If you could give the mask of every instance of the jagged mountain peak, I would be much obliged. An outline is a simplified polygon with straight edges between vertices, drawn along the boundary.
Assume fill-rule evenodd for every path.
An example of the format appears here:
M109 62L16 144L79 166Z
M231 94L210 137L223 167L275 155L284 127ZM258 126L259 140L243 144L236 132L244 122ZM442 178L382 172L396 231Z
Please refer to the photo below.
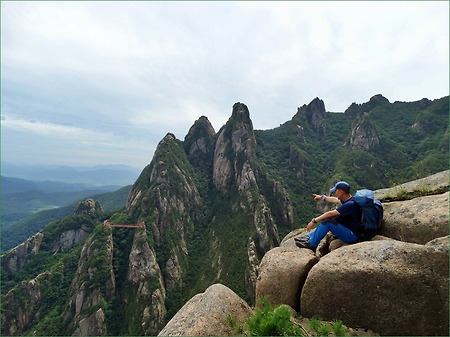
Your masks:
M233 105L232 116L230 117L235 118L240 118L243 120L250 120L249 111L248 107L243 103L239 102L237 102Z
M388 104L390 103L389 100L382 95L381 94L377 94L377 95L372 96L369 101L361 104L353 103L350 106L345 112L347 114L362 114L370 111L376 107L387 103Z
M372 96L369 101L369 102L386 103L390 103L388 99L381 94L377 94L373 96Z
M186 134L185 140L188 138L192 137L192 135L195 135L196 131L200 130L205 131L208 135L212 135L212 137L215 133L215 131L212 125L209 120L206 116L201 116L200 118L196 120L189 130L187 136Z
M325 105L323 101L317 97L307 105L305 104L297 109L297 112L291 120L298 121L304 121L310 124L313 128L316 133L319 137L324 137L326 134L326 123L325 125L326 114Z
M213 168L213 178L214 184L218 190L224 192L228 191L233 182L237 182L238 186L242 186L242 179L244 175L248 176L244 179L248 182L247 191L251 188L257 188L256 180L254 176L252 165L254 161L255 154L254 149L256 144L256 140L252 122L249 115L249 110L245 104L238 102L233 105L233 110L232 115L225 125L219 132L215 146Z
M316 97L308 104L304 104L300 107L298 107L296 115L294 115L293 119L311 120L312 115L317 114L323 115L326 111L325 110L325 106L324 102L320 98Z

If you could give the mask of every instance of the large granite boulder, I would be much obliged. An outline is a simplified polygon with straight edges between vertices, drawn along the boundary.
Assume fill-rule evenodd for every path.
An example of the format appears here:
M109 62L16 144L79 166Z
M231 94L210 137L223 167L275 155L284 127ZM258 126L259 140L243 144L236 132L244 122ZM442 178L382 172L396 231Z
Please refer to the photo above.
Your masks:
M287 246L274 248L264 255L259 268L259 273L256 285L256 298L262 298L269 295L271 305L286 304L297 310L299 309L300 290L305 281L309 271L319 260L312 251L304 249L300 250L297 246Z
M449 283L449 245L448 236L423 245L401 242L392 240L365 242L340 248L325 256L311 269L301 293L301 314L307 317L318 316L328 320L339 319L349 326L370 328L383 335L447 335L449 331L449 303L448 299Z
M416 243L424 244L433 239L444 236L449 235L449 192L446 193L415 198L411 200L383 203L384 211L384 224L380 234L384 236L402 241Z
M228 336L233 335L232 329L227 320L228 315L234 318L239 325L245 322L248 316L252 311L248 304L231 290L222 284L215 284L207 288L204 293L198 294L191 298L177 313L161 331L158 336Z

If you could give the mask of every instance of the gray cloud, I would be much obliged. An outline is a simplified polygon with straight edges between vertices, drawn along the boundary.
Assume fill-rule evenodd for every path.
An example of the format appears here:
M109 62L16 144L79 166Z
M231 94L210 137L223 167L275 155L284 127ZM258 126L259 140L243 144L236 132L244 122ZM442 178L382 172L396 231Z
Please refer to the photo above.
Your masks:
M353 102L362 103L379 92L391 100L413 101L426 97L433 99L448 95L448 35L449 29L448 2L152 2L2 2L2 160L21 162L36 162L94 164L123 163L140 167L149 162L158 141L168 132L173 132L182 140L194 121L205 114L217 130L228 120L233 103L240 101L248 104L255 129L273 128L293 117L297 107L319 97L324 100L328 111L343 111Z

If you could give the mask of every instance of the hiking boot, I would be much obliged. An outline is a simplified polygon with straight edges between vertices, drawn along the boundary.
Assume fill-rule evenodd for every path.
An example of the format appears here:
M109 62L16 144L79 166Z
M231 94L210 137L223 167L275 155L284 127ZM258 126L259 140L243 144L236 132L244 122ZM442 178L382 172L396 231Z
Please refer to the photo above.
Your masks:
M312 250L314 252L316 251L316 247L315 247L312 245L307 241L303 241L295 240L295 244L300 248L306 248Z
M305 235L301 235L303 236L299 236L294 238L295 242L308 242L309 240L309 236Z

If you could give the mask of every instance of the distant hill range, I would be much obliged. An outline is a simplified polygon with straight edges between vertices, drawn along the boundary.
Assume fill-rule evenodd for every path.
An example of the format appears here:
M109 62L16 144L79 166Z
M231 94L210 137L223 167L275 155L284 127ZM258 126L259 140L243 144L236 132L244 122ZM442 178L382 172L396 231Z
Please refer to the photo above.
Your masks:
M108 185L123 186L132 184L140 173L140 169L131 166L123 165L99 165L90 167L86 166L73 167L52 165L54 166L32 165L19 165L2 161L1 166L2 176L11 177L34 181L43 181L62 182L74 184L94 186L104 186Z

